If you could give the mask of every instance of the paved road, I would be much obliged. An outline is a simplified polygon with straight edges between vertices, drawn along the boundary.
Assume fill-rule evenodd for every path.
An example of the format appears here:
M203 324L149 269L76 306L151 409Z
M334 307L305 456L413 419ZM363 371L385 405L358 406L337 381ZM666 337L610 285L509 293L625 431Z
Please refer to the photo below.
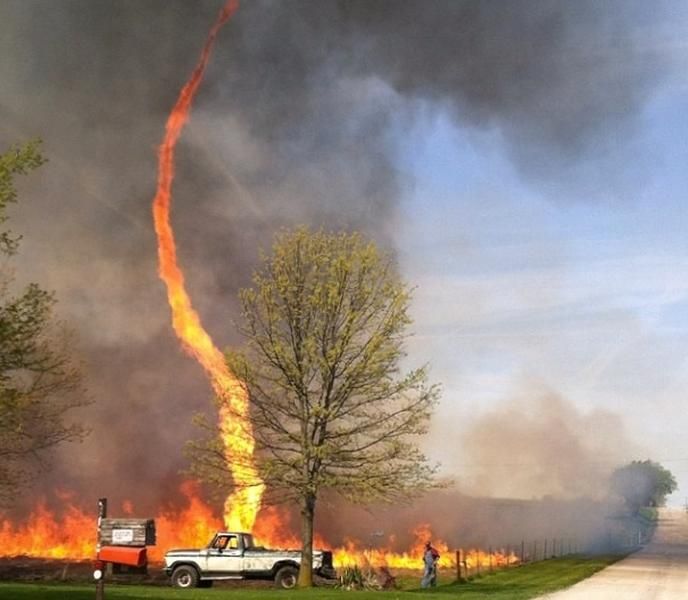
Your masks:
M566 590L543 596L542 600L673 600L688 599L688 516L685 511L664 509L660 514L660 520L652 542L640 551Z

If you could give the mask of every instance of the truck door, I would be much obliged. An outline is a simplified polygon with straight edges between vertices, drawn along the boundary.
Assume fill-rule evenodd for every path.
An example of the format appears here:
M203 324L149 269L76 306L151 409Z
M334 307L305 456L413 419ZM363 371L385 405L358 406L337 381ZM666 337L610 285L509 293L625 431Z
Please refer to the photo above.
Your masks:
M225 535L218 535L209 549L207 566L208 574L224 575L239 575L243 569L243 548L237 535L233 534L227 534Z

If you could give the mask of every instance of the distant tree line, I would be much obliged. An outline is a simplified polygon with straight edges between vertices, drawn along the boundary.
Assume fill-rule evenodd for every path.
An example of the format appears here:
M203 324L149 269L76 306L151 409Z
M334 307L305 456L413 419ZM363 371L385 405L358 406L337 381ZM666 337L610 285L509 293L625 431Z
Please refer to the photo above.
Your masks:
M614 470L611 479L612 490L623 499L631 511L637 513L641 507L659 507L664 505L667 497L677 489L677 483L672 473L660 464L649 460L643 461L633 461L629 464Z

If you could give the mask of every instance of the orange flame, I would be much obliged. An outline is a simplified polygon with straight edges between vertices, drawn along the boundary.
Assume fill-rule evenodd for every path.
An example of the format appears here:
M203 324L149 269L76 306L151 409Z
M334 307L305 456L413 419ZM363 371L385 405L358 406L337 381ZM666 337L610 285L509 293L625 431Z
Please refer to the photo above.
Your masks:
M521 561L513 551L508 551L503 550L491 552L486 552L482 550L474 549L470 549L461 557L468 569L474 569L479 568L483 570L500 568L511 565L517 564Z
M0 546L2 554L6 556L30 556L62 559L67 558L85 559L95 557L95 536L96 522L93 514L90 515L75 507L69 507L59 519L41 500L24 524L16 525L7 520L0 521Z
M59 513L48 509L44 502L39 502L32 514L22 524L14 524L8 520L0 520L0 556L29 556L47 558L92 559L95 554L96 522L95 511L84 511L71 504L72 495L57 495L66 505ZM212 508L200 498L198 485L190 481L180 487L185 501L182 507L162 509L156 516L157 546L148 548L151 561L160 561L167 550L174 548L203 548L223 526L221 519L217 518ZM434 537L429 525L422 524L413 529L414 543L405 551L399 552L393 535L389 537L385 546L378 548L371 548L356 540L347 540L342 547L335 547L317 533L314 540L314 547L332 550L335 567L355 566L385 566L396 569L421 569L425 542L431 539L440 553L439 568L456 568L456 553L446 543ZM276 507L265 507L260 511L254 530L256 543L273 548L300 548L300 540L291 530L288 516ZM497 552L489 553L475 549L462 553L461 559L471 571L479 564L481 569L497 568L519 562L514 553ZM133 503L125 501L125 508L134 510Z
M222 9L207 38L199 60L189 80L182 89L178 99L167 120L165 135L159 150L159 169L157 190L153 203L154 222L158 241L159 273L167 288L168 299L172 312L174 329L186 349L202 366L210 377L213 390L224 402L220 412L220 429L227 459L237 489L227 499L225 506L225 525L232 530L251 531L260 506L264 485L258 474L253 457L255 444L248 416L248 397L245 387L227 368L224 357L203 327L186 291L183 274L177 262L175 240L169 217L171 198L171 188L174 175L174 157L175 147L184 125L188 119L190 109L206 68L215 39L220 29L238 9L237 0L229 0Z
M30 516L22 524L14 524L8 520L0 520L0 556L28 556L46 558L88 560L96 555L96 522L95 511L86 511L69 504L58 513L47 508L44 501L40 501ZM180 488L186 502L184 507L164 509L155 517L157 534L157 546L149 548L148 554L151 560L161 560L166 551L175 547L204 547L216 532L222 529L222 522L214 514L212 508L202 501L198 494L198 486L193 482L185 482ZM127 509L134 510L131 501L124 501L123 512L129 516Z
M337 566L369 565L375 567L385 566L390 568L403 569L417 569L422 568L425 543L429 540L433 540L433 545L440 553L439 567L450 567L455 565L454 552L450 551L448 546L443 540L435 540L429 524L419 524L413 530L414 541L411 547L403 552L396 552L390 548L395 543L395 536L389 536L387 545L380 548L361 548L361 543L356 540L347 540L344 547L333 549L333 560Z

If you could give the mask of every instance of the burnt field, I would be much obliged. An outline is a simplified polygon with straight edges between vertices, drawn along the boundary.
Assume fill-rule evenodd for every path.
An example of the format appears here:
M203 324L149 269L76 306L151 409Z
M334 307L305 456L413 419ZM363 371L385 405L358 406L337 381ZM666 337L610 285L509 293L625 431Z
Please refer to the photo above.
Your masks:
M16 557L0 557L0 581L33 582L61 582L84 583L93 581L93 562L86 560L58 559L20 556ZM113 575L112 581L130 582L150 584L168 584L168 579L162 570L163 564L151 564L147 574Z

